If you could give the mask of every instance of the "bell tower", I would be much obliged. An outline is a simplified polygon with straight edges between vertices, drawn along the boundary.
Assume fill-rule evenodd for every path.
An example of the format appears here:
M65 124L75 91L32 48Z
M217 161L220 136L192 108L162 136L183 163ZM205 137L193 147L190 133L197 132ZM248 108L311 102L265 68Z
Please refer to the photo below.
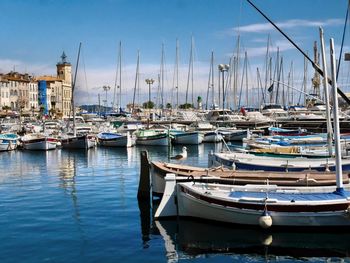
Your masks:
M65 82L66 84L71 85L72 81L71 68L71 63L67 62L67 57L64 51L63 52L61 56L61 61L57 63L56 68L57 66L57 77Z

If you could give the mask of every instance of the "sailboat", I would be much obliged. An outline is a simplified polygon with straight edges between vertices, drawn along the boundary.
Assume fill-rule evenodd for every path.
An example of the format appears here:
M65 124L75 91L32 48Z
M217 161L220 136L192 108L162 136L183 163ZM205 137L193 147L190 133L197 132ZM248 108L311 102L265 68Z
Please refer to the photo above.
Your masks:
M77 63L74 78L72 88L72 96L71 105L73 113L73 131L71 134L67 133L67 136L62 138L61 141L62 148L67 149L88 149L93 147L96 146L96 140L94 136L86 134L77 134L76 125L76 117L74 101L74 91L76 84L76 80L79 62L81 46L80 42L78 52Z

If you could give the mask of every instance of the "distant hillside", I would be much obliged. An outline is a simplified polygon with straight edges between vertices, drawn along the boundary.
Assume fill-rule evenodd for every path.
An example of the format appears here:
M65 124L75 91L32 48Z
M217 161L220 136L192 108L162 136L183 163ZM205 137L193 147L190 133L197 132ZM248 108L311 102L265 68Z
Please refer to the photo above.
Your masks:
M112 109L112 107L107 107L100 105L102 106L96 105L82 105L78 107L82 109L83 110L87 110L85 111L97 113L99 112L103 113L106 112L110 112Z

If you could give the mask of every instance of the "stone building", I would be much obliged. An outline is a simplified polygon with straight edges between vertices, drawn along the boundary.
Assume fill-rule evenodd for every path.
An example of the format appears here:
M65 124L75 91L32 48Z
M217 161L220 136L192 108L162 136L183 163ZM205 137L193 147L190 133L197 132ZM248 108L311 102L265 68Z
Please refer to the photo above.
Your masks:
M30 75L26 73L22 74L17 72L12 71L8 73L0 75L0 104L2 108L8 107L13 111L29 111L33 109L38 107L38 101L37 103L38 95L38 85L34 78Z

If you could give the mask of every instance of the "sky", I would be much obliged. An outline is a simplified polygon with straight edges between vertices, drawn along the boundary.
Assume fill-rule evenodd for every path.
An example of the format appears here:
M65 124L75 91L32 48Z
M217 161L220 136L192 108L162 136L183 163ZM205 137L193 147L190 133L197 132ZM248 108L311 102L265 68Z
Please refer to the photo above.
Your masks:
M151 78L156 80L151 89L152 100L157 101L158 77L160 70L162 43L164 47L164 103L169 102L175 103L174 77L176 38L179 42L179 90L180 104L184 102L187 86L191 44L191 36L194 42L193 59L194 99L200 96L205 100L207 92L211 52L214 51L215 83L217 83L217 64L229 64L231 57L237 53L237 38L239 34L240 80L243 71L244 53L248 56L248 85L244 84L249 90L257 86L256 73L258 67L263 76L267 41L269 35L271 58L275 59L278 46L283 62L284 82L293 62L293 84L301 88L301 82L304 76L304 57L245 0L83 0L0 0L1 10L0 73L6 73L12 70L29 73L36 76L56 74L56 64L64 51L75 70L79 43L82 42L81 59L79 64L77 85L75 93L78 103L97 103L99 94L103 103L110 104L118 99L114 97L114 93L118 63L118 42L122 42L122 106L132 101L135 83L137 51L140 52L139 87L137 101L142 103L148 99L148 87L144 79ZM256 5L308 54L313 58L313 41L319 41L319 26L323 26L328 57L329 39L334 38L337 57L339 54L348 1L344 0L331 1L327 0L251 0ZM341 61L339 81L347 92L349 80L349 68L347 62ZM349 27L347 27L344 46L344 52L350 52ZM309 83L313 73L310 62L307 67L307 79ZM103 85L112 87L107 93L102 89Z

